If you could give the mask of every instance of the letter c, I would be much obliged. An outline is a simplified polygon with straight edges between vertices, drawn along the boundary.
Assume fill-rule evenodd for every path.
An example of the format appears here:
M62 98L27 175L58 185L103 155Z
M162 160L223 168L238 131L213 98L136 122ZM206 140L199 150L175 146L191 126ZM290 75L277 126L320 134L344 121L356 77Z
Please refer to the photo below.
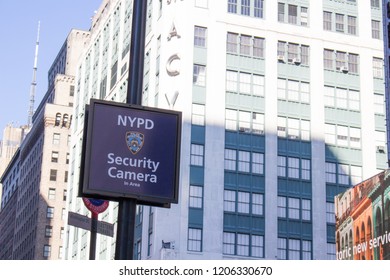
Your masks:
M180 62L180 58L178 54L173 54L168 60L166 65L166 69L169 76L176 76L180 74L180 72L179 65L174 65L179 63L172 63L176 60L179 60Z

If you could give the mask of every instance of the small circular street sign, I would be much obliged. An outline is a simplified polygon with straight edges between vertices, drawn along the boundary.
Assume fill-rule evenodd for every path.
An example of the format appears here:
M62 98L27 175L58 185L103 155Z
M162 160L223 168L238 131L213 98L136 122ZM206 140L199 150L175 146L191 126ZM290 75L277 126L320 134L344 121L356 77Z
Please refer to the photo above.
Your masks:
M109 201L105 200L88 198L82 198L84 203L88 210L90 210L92 213L97 214L104 212L108 207L109 205Z

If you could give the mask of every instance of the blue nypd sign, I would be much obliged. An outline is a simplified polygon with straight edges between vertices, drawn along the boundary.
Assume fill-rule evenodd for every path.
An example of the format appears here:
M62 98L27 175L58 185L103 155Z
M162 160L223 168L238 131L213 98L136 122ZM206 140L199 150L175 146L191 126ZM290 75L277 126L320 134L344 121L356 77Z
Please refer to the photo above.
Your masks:
M181 112L144 107L120 103L92 99L88 108L88 120L87 124L83 164L82 169L80 192L82 196L101 198L112 200L119 198L136 198L139 204L166 205L172 203L177 203L178 195L180 141L181 127Z

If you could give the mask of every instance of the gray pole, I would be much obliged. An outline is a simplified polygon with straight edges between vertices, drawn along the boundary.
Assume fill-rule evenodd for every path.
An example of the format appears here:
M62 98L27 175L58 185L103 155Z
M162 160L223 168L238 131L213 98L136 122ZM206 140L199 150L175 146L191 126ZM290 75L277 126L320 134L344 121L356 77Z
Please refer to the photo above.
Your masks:
M146 22L147 0L133 0L133 15L131 31L131 42L129 60L129 70L128 81L127 102L128 104L141 105L142 99L143 76L144 68L145 31ZM123 199L119 201L117 237L116 241L115 260L133 260L136 206L137 200L135 199Z

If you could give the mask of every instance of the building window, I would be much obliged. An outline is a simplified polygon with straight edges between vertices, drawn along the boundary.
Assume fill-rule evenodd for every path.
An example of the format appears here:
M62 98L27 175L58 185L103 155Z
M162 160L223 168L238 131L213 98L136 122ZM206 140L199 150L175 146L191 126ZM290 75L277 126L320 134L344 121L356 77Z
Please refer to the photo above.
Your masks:
M293 24L297 24L298 8L296 5L293 5L289 4L288 7L288 23Z
M228 0L228 13L239 14L246 16L252 16L258 18L263 18L264 0L252 0L254 1L248 0L240 0L240 5L238 11L238 5L237 0ZM251 10L253 10L253 14L252 15Z
M194 46L199 47L206 47L207 32L207 28L198 26L195 26L194 29Z
M236 212L236 191L224 190L224 211L231 212Z
M63 190L63 201L66 201L67 197L67 190L65 190L67 189Z
M334 203L330 202L326 202L326 222L331 224L335 224L335 208Z
M311 260L312 258L312 241L302 240L302 259L305 260Z
M300 260L298 259L308 260L312 259L312 242L307 240L292 239L282 238L278 238L278 254L277 258L279 259Z
M225 149L225 170L232 171L236 171L248 173L252 172L254 174L264 174L264 154L260 153L245 151L236 150L230 149Z
M58 133L54 133L53 136L53 142L52 140L53 145L59 145L60 143L60 134Z
M191 144L191 165L198 166L203 166L204 150L204 146L202 145L195 144Z
M263 18L263 13L264 5L263 7L264 3L263 4L264 0L254 0L254 17L261 18Z
M308 8L306 7L301 7L300 17L301 25L302 26L308 26Z
M241 134L242 133L264 134L264 114L258 113L252 112L254 113L243 111L238 111L230 109L225 109L225 115L226 121L225 126L226 130L237 131L237 126Z
M330 260L335 260L336 258L336 245L333 243L327 243L327 259Z
M142 243L141 240L138 240L135 245L136 249L136 260L141 260L142 247Z
M360 149L361 147L361 132L360 128L349 127L340 125L332 124L325 124L325 143L329 145L335 145L353 148Z
M193 84L199 86L205 86L206 84L206 66L202 65L194 64L193 69Z
M45 237L51 237L53 232L53 230L52 226L46 225L45 228Z
M241 14L243 15L250 16L250 0L241 0Z
M287 198L283 196L278 196L277 201L277 209L278 217L283 218L287 218Z
M286 138L294 140L297 140L310 141L310 121L306 120L302 120L293 118L283 117L278 117L278 124L277 128L278 132L277 133L278 137Z
M250 198L250 194L247 192L242 192L238 191L237 196L237 211L238 213L249 214Z
M344 67L347 66L347 62L346 64L347 58L347 54L344 52L336 51L336 70L341 70L343 66Z
M52 151L51 160L51 162L56 163L58 162L59 153L55 151Z
M244 233L239 233L223 232L223 253L226 254L231 255L248 256L261 258L264 257L264 237L259 235L252 235Z
M380 58L375 58L374 56L373 61L373 76L374 78L383 79L383 60Z
M278 98L281 99L295 102L299 102L309 104L310 102L310 84L307 82L297 81L278 78L277 87L278 85Z
M308 8L306 7L300 7L296 5L289 4L286 6L286 4L279 2L278 3L278 21L281 22L287 22L290 24L305 26L309 25L308 24ZM286 10L285 12L286 7L287 7L287 20L286 20L285 16L286 14Z
M55 122L55 126L59 126L61 122L61 114L59 113L56 114Z
M356 29L357 25L356 18L355 16L348 16L348 31L347 33L352 35L356 35L357 33Z
M323 14L323 28L324 30L328 30L331 31L332 29L332 13L330 12L324 11Z
M240 55L250 56L251 54L251 36L245 35L241 35L240 38Z
M334 163L326 162L325 170L326 174L326 182L329 183L336 183L336 173L337 175L336 168L336 163Z
M112 89L116 83L117 79L118 67L118 59L111 67L111 74L110 89Z
M73 96L74 96L75 88L75 86L73 85L70 86L70 92L69 90L70 94L68 95Z
M237 12L237 0L228 0L228 13L232 13L236 14Z
M249 256L249 235L247 234L239 234L238 232L237 237L237 255L242 256Z
M234 33L227 32L227 52L232 53L237 53L238 51L238 34Z
M362 167L352 165L337 163L326 162L326 183L337 184L349 186L350 185L354 185L361 182L362 180Z
M257 215L263 215L264 207L264 196L263 194L259 194L253 193L252 196L252 214Z
M325 106L337 108L342 109L346 109L354 111L360 111L360 92L356 90L340 88L336 88L331 86L324 86L325 102Z
M50 200L54 200L56 195L56 189L52 188L49 188L48 195L48 199Z
M353 54L349 53L348 56L348 72L357 74L358 72L358 56L357 54Z
M264 237L259 235L252 235L251 242L251 255L252 257L256 257L263 258L264 256Z
M293 260L299 260L300 258L300 240L294 239L288 239L288 259Z
M48 206L47 208L46 217L50 219L54 218L54 207L50 207Z
M150 232L148 234L148 250L147 255L149 256L151 255L152 247L153 238L153 234L154 233Z
M49 245L44 245L43 250L43 257L47 258L51 256L51 246Z
M234 233L224 232L223 235L223 252L224 254L233 255L235 254L235 235Z
M379 10L380 6L380 0L371 0L371 8L378 8Z
M334 30L337 32L344 33L352 35L356 35L357 33L357 17L352 15L348 15L337 13L333 14L332 12L327 11L323 11L323 29L326 30L330 31ZM333 23L333 19L335 19L335 20Z
M342 14L336 14L336 31L339 32L344 33L344 15Z
M195 125L204 126L205 124L205 105L199 104L192 104L192 124Z
M189 194L189 207L194 208L202 208L203 206L203 187L199 186L190 185Z
M285 238L278 238L277 244L278 242L277 253L277 258L279 259L286 260L287 258L287 239Z
M56 181L57 179L57 170L51 169L50 172L50 181Z
M250 56L254 58L264 58L264 38L247 35L228 32L227 34L226 49L227 53L245 56Z
M64 163L69 164L70 156L69 152L68 154L67 152L66 158L66 162Z
M311 221L311 200L306 199L302 199L290 197L278 196L277 206L278 212L278 217L281 218L287 218L296 220Z
M301 216L302 220L309 221L311 220L311 201L307 199L301 199Z
M265 81L264 76L260 75L242 72L233 71L228 69L226 72L226 91L234 93L245 94L245 95L264 96L265 87L264 86Z
M384 106L385 102L384 100L384 96L383 94L379 94L375 93L374 96L374 108L375 114L384 115Z
M236 154L236 150L229 149L225 149L225 158L224 162L225 170L234 171L236 171L236 161L237 157Z
M345 73L349 73L358 74L358 62L359 56L356 54L348 53L340 51L336 51L324 49L324 69L331 70L336 70Z
M188 231L188 250L191 251L201 252L202 250L202 229L189 228Z
M293 198L289 197L288 200L288 218L293 219L298 219L300 218L299 211L300 210L299 203L299 199L297 198Z
M332 70L334 69L333 60L334 60L333 56L334 54L332 50L329 50L325 49L324 52L324 68L328 70Z
M285 20L285 5L284 3L280 3L279 1L278 6L278 21L280 22L284 22Z
M246 151L238 151L238 171L241 172L250 172L250 152Z
M300 45L295 43L286 42L282 41L278 41L278 48L277 52L278 58L278 62L283 63L287 63L295 65L303 65L308 66L309 64L309 46L304 45Z
M235 212L243 214L263 215L264 207L264 195L262 194L245 192L228 190L224 190L224 211L229 212ZM235 205L237 200L237 206Z
M252 173L257 174L263 174L264 172L264 154L260 153L252 152Z
M299 173L300 168L299 163L299 158L296 158L288 157L287 164L288 164L287 169L287 175L289 178L298 179L299 179L300 176Z
M254 37L253 40L253 56L256 57L260 58L264 58L264 38Z

